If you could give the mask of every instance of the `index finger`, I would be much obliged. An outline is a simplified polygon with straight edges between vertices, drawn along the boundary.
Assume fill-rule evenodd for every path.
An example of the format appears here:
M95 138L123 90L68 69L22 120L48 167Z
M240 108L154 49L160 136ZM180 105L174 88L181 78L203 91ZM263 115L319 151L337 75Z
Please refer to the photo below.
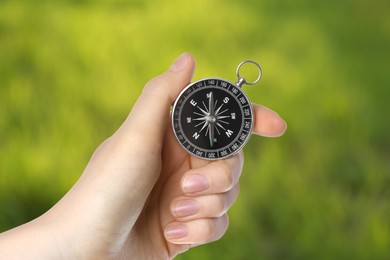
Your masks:
M240 152L233 156L223 160L214 161L202 167L195 169L190 170L182 177L181 184L182 190L186 195L197 196L197 195L214 194L226 192L233 188L238 181L242 170L244 159L242 150Z
M278 137L284 134L287 128L287 124L279 115L279 114L268 108L257 104L253 104L254 116L255 121L253 129L254 134L263 136L268 137Z

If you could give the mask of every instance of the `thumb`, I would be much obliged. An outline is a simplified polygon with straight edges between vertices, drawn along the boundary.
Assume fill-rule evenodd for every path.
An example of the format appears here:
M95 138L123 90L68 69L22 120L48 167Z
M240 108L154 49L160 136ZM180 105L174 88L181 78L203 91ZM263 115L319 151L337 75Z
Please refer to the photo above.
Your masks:
M138 138L138 140L144 140L140 145L144 146L149 144L153 147L143 147L146 149L152 149L156 151L160 151L168 119L169 115L169 109L180 92L191 80L195 69L195 62L192 56L187 53L182 53L171 66L168 71L148 82L144 88L141 95L133 107L131 112L116 134L121 136L120 138L134 141ZM147 138L147 143L144 139Z
M174 100L184 86L190 81L194 71L195 63L191 55L184 53L173 64L168 71L150 81L145 87L142 94L137 101L128 117L114 135L107 140L96 150L82 176L78 182L52 212L63 219L74 220L73 214L79 211L81 226L86 223L90 231L95 224L106 236L121 234L126 237L130 228L134 225L159 174L160 154L164 135L169 116L169 109ZM112 237L103 241L111 241L116 238ZM91 236L90 241L96 238Z

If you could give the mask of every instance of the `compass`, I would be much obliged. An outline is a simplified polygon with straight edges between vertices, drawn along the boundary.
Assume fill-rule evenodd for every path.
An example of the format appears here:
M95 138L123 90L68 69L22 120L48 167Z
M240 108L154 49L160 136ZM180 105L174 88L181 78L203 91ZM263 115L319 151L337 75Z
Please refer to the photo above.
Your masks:
M237 83L233 83L227 80L219 78L207 78L199 80L190 84L180 93L173 106L172 115L172 125L174 134L177 140L186 151L192 155L199 158L212 160L225 158L235 154L242 149L249 139L253 128L254 120L252 105L246 94L242 90L243 84L253 85L259 81L262 75L262 71L259 64L250 60L245 60L238 65L236 72L238 79ZM256 66L259 72L258 78L253 82L247 82L245 78L240 76L240 67L247 63L252 64Z

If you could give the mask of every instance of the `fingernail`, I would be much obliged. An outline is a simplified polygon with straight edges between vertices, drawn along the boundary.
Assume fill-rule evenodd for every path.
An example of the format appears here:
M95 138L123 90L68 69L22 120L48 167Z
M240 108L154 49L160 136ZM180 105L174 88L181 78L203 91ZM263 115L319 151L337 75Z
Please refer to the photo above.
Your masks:
M183 182L183 191L187 193L191 193L200 192L208 189L209 188L209 184L207 179L202 175L198 174L193 174L186 177Z
M182 238L186 237L188 233L188 229L186 225L181 223L171 223L173 224L169 224L165 229L165 237L169 240L173 240Z
M184 69L188 63L188 53L183 53L176 59L172 65L171 64L170 70L174 72L178 72Z
M185 217L193 215L199 212L199 207L196 201L191 199L183 199L181 200L175 201L172 207L172 213L177 217Z

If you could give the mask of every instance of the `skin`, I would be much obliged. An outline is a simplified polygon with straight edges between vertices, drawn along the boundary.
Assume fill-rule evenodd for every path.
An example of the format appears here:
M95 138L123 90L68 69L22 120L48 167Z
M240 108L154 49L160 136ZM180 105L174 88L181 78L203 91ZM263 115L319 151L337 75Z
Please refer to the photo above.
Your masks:
M182 89L191 81L195 68L195 62L191 54L185 53L176 59L168 71L147 83L142 93L125 121L117 131L97 148L79 180L63 198L50 210L35 220L0 234L0 259L170 259L192 247L218 240L228 228L227 212L237 198L239 191L239 180L244 160L242 151L231 158L211 162L192 157L181 148L175 139L170 125L169 108ZM254 134L270 137L282 136L286 129L286 123L278 114L269 109L259 105L254 105L255 119Z

